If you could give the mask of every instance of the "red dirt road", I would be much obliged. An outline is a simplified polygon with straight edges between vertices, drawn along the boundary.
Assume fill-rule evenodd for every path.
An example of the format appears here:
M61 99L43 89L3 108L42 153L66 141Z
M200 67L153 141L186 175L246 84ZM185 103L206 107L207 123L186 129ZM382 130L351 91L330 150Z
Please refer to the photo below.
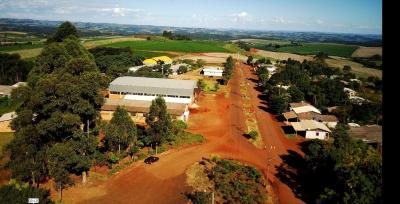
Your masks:
M185 171L189 166L203 157L207 157L215 153L222 157L236 159L254 165L266 175L267 169L267 157L268 151L264 149L258 149L244 138L245 128L244 117L240 92L240 81L250 77L255 77L248 66L238 65L235 69L235 74L229 85L230 89L229 97L225 97L223 93L213 95L201 94L199 100L199 109L191 111L188 131L203 134L208 141L204 144L171 150L159 155L160 160L152 165L147 165L140 161L117 174L107 180L90 183L85 186L79 184L66 190L62 195L66 203L187 203L184 193L191 189L185 182ZM259 123L259 128L265 144L277 146L271 153L273 160L273 165L279 165L281 161L279 155L285 154L288 149L298 151L297 145L292 141L286 138L281 131L279 123L268 113L258 108L262 101L257 98L257 92L251 87L251 95L254 107L257 107L257 119ZM279 202L285 204L304 203L296 197L288 187L273 176L276 170L272 165L268 177L277 191ZM249 86L255 86L255 82L248 80Z

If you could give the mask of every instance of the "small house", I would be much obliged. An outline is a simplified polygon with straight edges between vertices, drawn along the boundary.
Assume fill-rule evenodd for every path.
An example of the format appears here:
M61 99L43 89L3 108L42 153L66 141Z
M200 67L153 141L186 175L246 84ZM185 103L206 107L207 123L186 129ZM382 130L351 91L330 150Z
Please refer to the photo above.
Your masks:
M222 77L223 73L223 69L219 67L206 67L204 68L203 68L202 72L204 76L215 77Z
M329 135L331 131L327 126L320 122L313 120L302 120L304 121L296 122L291 122L291 124L296 133L297 134L301 135L308 139L316 139L325 140L329 139Z

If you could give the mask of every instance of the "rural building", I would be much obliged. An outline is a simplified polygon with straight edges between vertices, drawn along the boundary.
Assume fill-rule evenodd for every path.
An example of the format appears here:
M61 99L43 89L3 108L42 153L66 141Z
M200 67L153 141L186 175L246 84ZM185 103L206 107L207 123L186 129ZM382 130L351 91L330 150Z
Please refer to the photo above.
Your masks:
M327 140L331 131L329 128L322 123L314 120L302 120L304 121L296 122L291 122L291 124L296 133L301 135L308 139L316 139Z
M132 72L133 73L137 71L141 68L147 65L138 65L140 66L136 66L128 68L128 72Z
M276 71L277 67L274 65L267 65L267 69L268 71L271 75L276 73Z
M10 124L12 120L13 119L17 116L15 112L11 112L3 114L0 118L0 132L13 132L13 130L11 128Z
M336 116L332 115L322 115L312 111L310 112L305 112L297 113L293 111L289 111L289 112L282 113L282 115L286 121L286 124L291 124L288 122L297 122L307 120L314 120L318 122L320 122L327 126L329 128L335 128L338 122L338 120Z
M345 88L343 89L346 94L347 92L347 94L349 98L353 97L357 95L357 92L349 88Z
M317 108L310 104L306 102L302 101L303 102L293 103L289 103L290 108L289 109L297 114L307 112L314 112L320 114L321 114L320 110L317 109Z
M17 82L16 84L12 85L0 85L0 97L10 97L11 95L11 91L16 88L20 86L28 84L25 82Z
M144 59L143 64L149 66L157 65L157 62L161 61L165 64L172 64L172 59L166 56L158 56L160 57L155 57L148 59L145 60Z
M102 108L102 117L107 118L119 105L124 107L134 116L134 120L139 121L143 119L148 112L152 101L158 96L164 97L169 112L178 119L187 120L189 115L188 107L194 102L196 96L197 86L197 82L194 80L180 80L157 78L135 77L128 77L126 76L117 78L110 83L108 96Z
M291 87L290 86L290 85L277 85L275 86L286 90Z
M367 126L350 127L350 128L347 132L352 138L361 140L366 143L372 146L380 152L381 152L382 148L382 126L378 125L365 125Z
M202 73L204 76L217 77L222 77L223 73L223 69L219 67L209 67L211 66L203 68Z
M332 115L323 115L313 112L305 112L297 114L298 118L300 121L307 120L314 120L320 122L324 124L329 128L335 128L338 122L339 122L336 116Z
M171 65L170 69L172 70L173 74L174 75L178 75L178 71L179 67L184 66L188 68L188 70L189 70L191 66L187 64L183 63L179 63L181 64L177 64Z

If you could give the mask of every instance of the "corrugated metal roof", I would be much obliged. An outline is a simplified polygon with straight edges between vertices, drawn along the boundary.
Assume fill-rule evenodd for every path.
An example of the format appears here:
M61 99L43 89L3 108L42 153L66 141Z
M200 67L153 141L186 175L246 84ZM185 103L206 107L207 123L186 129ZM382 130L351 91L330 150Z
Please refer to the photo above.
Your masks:
M104 105L101 108L101 110L110 111L115 111L118 106L124 106L127 110L127 111L135 113L148 113L152 102L150 101L127 100L125 99L112 99L106 98ZM185 110L186 110L186 104L173 103L166 103L167 109L170 114L175 115L182 115Z
M13 119L13 118L17 117L16 113L14 112L11 112L3 114L0 118L0 122L8 121Z
M331 131L327 126L320 122L312 120L302 120L304 121L296 122L291 122L291 124L296 131L303 131L312 130L316 130L318 129L323 130L327 132L331 132Z
M194 80L180 80L157 78L135 77L130 77L126 76L124 77L119 77L112 81L109 87L109 91L122 92L142 93L155 94L173 95L184 96L192 96L195 89L198 83Z
M315 112L321 114L321 113L318 109L311 105L307 105L309 106L296 107L291 109L297 114L307 112Z

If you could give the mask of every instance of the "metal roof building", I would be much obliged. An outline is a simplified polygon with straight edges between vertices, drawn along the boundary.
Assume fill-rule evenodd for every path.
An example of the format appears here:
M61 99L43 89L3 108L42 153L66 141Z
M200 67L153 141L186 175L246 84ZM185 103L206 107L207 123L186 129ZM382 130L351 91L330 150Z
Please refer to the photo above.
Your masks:
M167 95L178 96L192 96L195 89L198 83L194 80L180 80L157 78L135 77L123 76L125 77L119 77L112 81L108 89L112 92L119 92L127 94L134 94L141 93L145 94L164 95L169 96Z

